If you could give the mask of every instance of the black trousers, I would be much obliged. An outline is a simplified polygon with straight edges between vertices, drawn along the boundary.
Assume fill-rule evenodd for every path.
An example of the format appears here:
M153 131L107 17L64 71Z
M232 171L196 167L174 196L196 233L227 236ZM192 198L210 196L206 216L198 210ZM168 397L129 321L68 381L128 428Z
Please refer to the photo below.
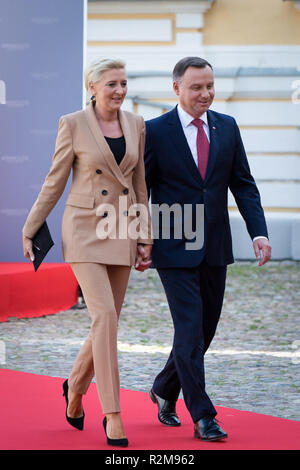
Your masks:
M194 422L208 415L216 416L217 413L205 390L204 355L213 339L220 316L223 302L225 287L227 266L215 267L209 266L204 259L199 267L193 268L173 268L157 269L159 275L165 290L174 325L174 338L172 350L164 368L156 377L153 386L154 392L165 400L177 400L181 389L187 407Z

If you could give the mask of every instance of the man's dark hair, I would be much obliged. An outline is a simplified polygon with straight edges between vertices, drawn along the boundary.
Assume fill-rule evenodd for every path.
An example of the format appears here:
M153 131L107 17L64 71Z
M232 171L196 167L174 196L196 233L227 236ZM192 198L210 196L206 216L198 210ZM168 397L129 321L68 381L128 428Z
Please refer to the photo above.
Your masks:
M180 81L184 74L187 69L187 68L191 67L204 68L208 65L213 71L213 69L210 63L204 59L203 59L199 57L186 57L182 59L175 65L175 66L173 70L173 81Z

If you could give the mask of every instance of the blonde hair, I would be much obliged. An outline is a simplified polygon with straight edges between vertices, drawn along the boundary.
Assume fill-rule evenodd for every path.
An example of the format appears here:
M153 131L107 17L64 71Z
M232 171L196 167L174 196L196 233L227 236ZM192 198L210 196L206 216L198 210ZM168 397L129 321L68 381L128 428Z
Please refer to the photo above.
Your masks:
M125 68L125 62L119 59L109 59L106 58L102 59L98 59L94 60L86 67L84 75L85 85L86 90L89 91L89 82L97 82L105 71L112 69L116 69Z

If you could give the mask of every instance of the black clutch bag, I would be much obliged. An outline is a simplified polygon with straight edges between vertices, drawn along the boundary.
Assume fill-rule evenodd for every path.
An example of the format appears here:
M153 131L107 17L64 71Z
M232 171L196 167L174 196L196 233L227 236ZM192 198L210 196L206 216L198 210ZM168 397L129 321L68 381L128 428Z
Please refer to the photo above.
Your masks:
M33 249L34 257L33 265L36 273L38 268L49 251L54 244L47 223L45 221L36 234L32 240L33 244Z

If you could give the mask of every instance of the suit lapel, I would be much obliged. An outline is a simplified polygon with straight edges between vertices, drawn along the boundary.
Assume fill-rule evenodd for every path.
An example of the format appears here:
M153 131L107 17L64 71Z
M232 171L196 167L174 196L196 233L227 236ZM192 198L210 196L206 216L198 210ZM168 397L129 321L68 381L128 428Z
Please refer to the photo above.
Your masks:
M130 128L130 125L125 113L121 110L119 112L119 118L120 124L122 129L126 144L126 149L125 154L118 167L122 174L122 176L127 167L128 160L129 160L132 153L130 150L130 147L132 143L133 139L132 132Z
M102 132L97 120L92 102L85 110L86 119L91 132L98 146L99 150L107 165L112 174L120 181L122 185L127 186L126 181L120 167L117 163L113 154ZM123 112L120 109L119 114L120 124L122 128L126 144L126 152L123 158L121 163L123 163L126 158L128 158L128 147L130 143L130 130L126 119Z
M210 143L209 156L208 163L204 183L207 181L211 174L215 165L218 151L219 151L220 137L218 123L217 119L213 111L208 110L207 112L209 129L210 137Z
M191 173L198 183L203 184L203 181L197 166L192 155L184 133L178 116L177 107L170 112L169 121L169 134L172 141L181 157L185 159L187 165ZM219 151L220 131L217 118L213 111L208 110L207 112L210 137L210 145L208 163L204 183L206 183L212 172L216 162L218 151Z
M199 171L193 157L188 144L180 122L176 106L169 114L168 126L168 130L170 139L175 147L180 158L184 158L188 168L191 173L198 183L202 184L202 179Z

